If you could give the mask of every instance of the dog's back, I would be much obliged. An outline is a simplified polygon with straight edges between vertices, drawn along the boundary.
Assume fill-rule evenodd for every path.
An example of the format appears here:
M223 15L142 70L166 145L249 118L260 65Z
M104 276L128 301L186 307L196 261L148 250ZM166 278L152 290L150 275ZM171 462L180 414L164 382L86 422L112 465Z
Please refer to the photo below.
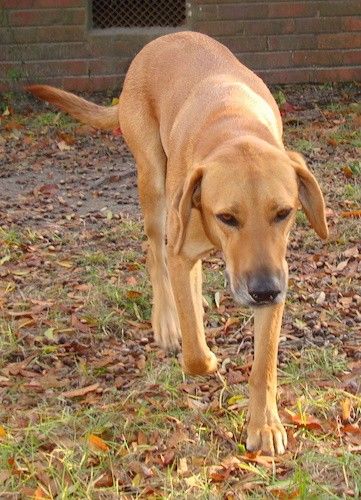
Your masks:
M124 83L123 94L125 99L136 90L141 96L146 88L147 97L159 122L166 120L171 125L174 121L175 117L189 96L202 81L222 75L223 80L228 79L233 82L237 81L242 82L248 92L244 99L249 100L249 92L259 96L270 106L278 122L278 126L282 126L277 105L266 85L250 70L239 62L235 56L224 46L208 36L199 33L189 32L181 32L163 36L147 44L136 56L130 66Z

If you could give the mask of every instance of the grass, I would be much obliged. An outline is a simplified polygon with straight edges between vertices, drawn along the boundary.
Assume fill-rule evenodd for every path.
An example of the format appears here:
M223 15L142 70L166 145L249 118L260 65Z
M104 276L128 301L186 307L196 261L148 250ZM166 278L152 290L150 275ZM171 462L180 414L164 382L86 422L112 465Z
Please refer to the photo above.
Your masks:
M243 460L248 391L244 384L232 386L216 378L185 378L176 359L164 357L160 363L157 350L150 350L140 375L130 377L131 385L125 390L111 385L100 395L92 398L85 404L80 400L69 401L60 394L69 387L55 388L30 397L35 403L26 412L14 411L3 427L7 431L0 450L0 463L9 464L3 469L8 475L3 493L10 494L21 491L29 495L41 487L44 495L66 499L91 498L102 493L122 495L123 482L131 498L140 498L148 495L161 498L220 498L228 491L236 495L246 483L246 498L261 498L266 490L270 498L279 497L279 491L291 495L296 491L299 498L339 497L332 477L343 478L346 469L348 487L357 493L360 482L360 458L348 452L340 456L334 454L337 438L300 430L297 437L308 451L285 460L279 472L257 464L242 462L244 467L236 475L217 483L210 478L211 471L231 455ZM99 350L114 336L129 345L129 335L126 320L145 322L149 320L150 290L143 265L130 268L137 285L124 286L123 279L129 275L128 266L140 261L141 255L137 247L104 252L102 245L109 238L105 234L98 250L84 249L75 260L83 269L83 279L92 284L93 290L86 300L82 315L94 326L93 339L100 341ZM292 390L295 400L288 409L324 419L335 418L340 404L346 396L344 391L318 387L319 380L337 381L347 368L346 360L334 349L307 349L290 361L280 374L281 390ZM95 366L89 356L75 355L69 372L90 384L100 380L102 385L112 373L107 366ZM18 352L19 339L9 322L3 321L2 347L5 357ZM36 350L38 362L45 364L61 353L61 345L56 343L58 325L54 331L54 339ZM223 272L205 267L205 287L209 293L224 285ZM7 396L14 406L21 398L23 383L20 378L15 386L9 388ZM88 438L93 434L100 437L109 449L105 452L94 448ZM120 223L119 232L128 234L131 227L127 221L124 228ZM21 238L11 233L7 240L19 242ZM109 282L116 268L119 274L117 281ZM234 362L241 367L244 358L234 356ZM141 295L127 296L133 290L142 291ZM106 487L100 487L102 477L107 479ZM353 404L361 409L361 402L356 398ZM216 390L211 397L209 390L212 386ZM64 319L64 314L59 314L59 323ZM31 372L34 361L27 368ZM323 449L321 460L318 449ZM83 335L79 342L86 342Z
M349 183L344 186L344 195L346 199L349 199L356 202L360 202L361 200L361 186L356 184L351 184Z
M343 432L342 408L348 400L352 425L361 421L361 398L350 380L357 350L356 303L351 303L347 312L338 301L355 295L355 272L334 271L345 258L342 252L356 245L359 220L341 218L338 213L357 206L360 196L358 182L360 162L353 150L359 139L353 120L357 107L356 103L324 105L326 121L320 135L312 122L286 128L286 142L318 162L312 166L329 196L331 239L326 245L318 241L302 210L297 213L293 240L298 249L289 251L290 263L295 267L284 325L284 340L280 347L279 408L289 434L289 451L269 465L250 461L244 450L249 392L246 382L230 383L232 373L247 376L253 346L243 344L243 332L252 327L250 311L241 310L233 303L224 282L224 266L218 254L212 255L204 265L204 293L209 305L205 313L209 344L223 364L219 375L192 378L183 374L179 356L164 355L154 344L150 322L151 308L151 289L145 265L143 225L136 217L102 222L93 234L82 226L72 233L62 226L61 233L45 232L15 224L0 228L0 389L3 404L0 408L0 498L98 499L103 498L199 499L356 498L361 494L361 458L357 436ZM72 123L57 113L45 113L25 118L36 139L48 129L71 130ZM319 347L313 345L315 323L322 323L326 341L332 335L340 342ZM314 429L294 423L291 414L305 421L312 416L321 426ZM94 387L82 396L66 396L67 391ZM287 89L278 89L278 103L288 102ZM327 294L324 305L315 303L321 289ZM94 446L90 436L97 436L104 445ZM346 118L344 123L333 123L336 114ZM301 338L303 347L292 347L291 342ZM338 153L321 157L330 146ZM39 258L39 263L28 267L29 258ZM348 178L341 170L346 164L351 170ZM226 327L229 318L238 320ZM355 260L348 257L351 270ZM313 327L308 315L314 314ZM57 249L49 252L49 243ZM239 465L228 466L237 459Z

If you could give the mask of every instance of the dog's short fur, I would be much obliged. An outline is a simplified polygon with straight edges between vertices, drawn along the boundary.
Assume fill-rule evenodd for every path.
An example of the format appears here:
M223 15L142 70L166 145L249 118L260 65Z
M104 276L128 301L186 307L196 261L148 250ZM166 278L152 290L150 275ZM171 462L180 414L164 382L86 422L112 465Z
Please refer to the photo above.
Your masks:
M209 37L195 33L186 32L167 35L149 43L134 59L128 71L118 105L108 108L92 104L72 94L46 86L32 86L28 89L34 94L56 105L85 123L105 129L120 128L137 164L139 194L149 243L148 260L154 296L152 319L155 336L160 345L167 349L176 347L181 334L184 370L191 374L207 374L217 370L217 360L206 344L203 323L201 258L216 247L223 252L231 289L236 300L255 309L255 356L250 379L250 394L247 448L271 454L285 452L287 437L278 415L276 400L276 373L278 344L287 283L286 245L294 216L300 202L313 228L322 239L328 235L322 194L316 180L299 154L285 150L282 140L282 122L276 103L264 83L236 59L228 49Z

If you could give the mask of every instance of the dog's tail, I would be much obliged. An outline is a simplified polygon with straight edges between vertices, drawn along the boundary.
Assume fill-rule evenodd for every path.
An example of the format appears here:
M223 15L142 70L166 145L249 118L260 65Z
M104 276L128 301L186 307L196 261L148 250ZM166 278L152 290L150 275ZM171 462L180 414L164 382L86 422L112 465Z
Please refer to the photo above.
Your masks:
M26 87L26 90L38 97L53 104L62 110L68 113L75 118L84 123L99 129L110 130L118 128L119 126L118 105L108 107L95 104L88 101L69 92L46 85L31 85Z

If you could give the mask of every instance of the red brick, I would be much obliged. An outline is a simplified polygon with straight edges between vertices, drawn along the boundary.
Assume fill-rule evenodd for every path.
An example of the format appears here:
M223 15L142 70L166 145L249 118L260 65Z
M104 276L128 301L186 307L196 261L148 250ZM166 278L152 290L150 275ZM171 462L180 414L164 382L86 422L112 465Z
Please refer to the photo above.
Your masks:
M286 35L282 36L274 35L268 37L268 49L272 51L280 50L307 49L313 49L317 44L317 37L312 34L304 34L302 35L298 34L293 35Z
M127 70L131 62L132 58L122 59L119 57L117 58L106 58L94 60L89 61L89 74L92 78L92 75L113 75L118 74L120 75L126 73Z
M299 17L311 17L316 15L317 11L317 2L310 1L306 2L286 2L268 3L268 14L269 18L290 17L290 18Z
M361 64L360 66L354 67L328 68L323 68L314 70L313 75L313 82L322 82L353 81L361 81Z
M318 44L318 48L325 49L332 49L355 48L361 48L361 33L334 33L332 34L322 34L317 36Z
M240 33L242 28L242 22L238 20L236 21L219 20L217 21L195 21L193 28L195 32L196 31L216 37L217 36L229 36L236 35Z
M45 61L37 62L15 63L12 62L8 63L3 63L2 65L6 72L14 68L18 68L24 76L26 75L33 81L37 81L41 82L48 77L52 77L72 75L88 75L88 70L89 62L82 60L60 60L58 61Z
M361 31L361 17L348 17L342 19L342 31Z
M279 69L260 71L256 72L266 83L271 84L304 83L302 82L316 83L346 81L359 81L361 78L361 66L355 67L346 67L324 68L318 68L314 69L308 68L301 68Z
M285 52L264 52L246 53L236 54L236 57L244 64L253 70L269 69L274 68L284 68L289 67L292 63L292 52L287 51Z
M87 37L87 34L85 26L79 25L67 25L65 26L44 26L36 28L37 32L37 42L41 43L48 42L76 42L85 41Z
M361 64L361 51L355 50L341 50L337 51L331 50L312 50L307 51L297 51L292 54L292 59L294 66L299 66L303 67L310 66L340 66L352 64Z
M85 91L92 92L104 90L113 90L117 93L120 92L122 83L125 75L109 75L105 76L101 76L89 78L85 77L69 78L63 78L63 89L71 91Z
M356 15L356 16L361 14L360 4L360 0L343 0L337 1L330 0L326 1L318 2L318 11L320 16L337 16Z
M55 43L12 45L7 45L3 46L1 56L4 61L14 61L18 60L25 61L34 61L51 60L85 58L89 58L89 50L85 44L80 42L70 42L68 43Z
M72 25L76 24L84 25L86 20L85 9L48 9L44 10L33 10L13 11L9 11L9 26L34 26L61 25Z
M267 3L251 4L241 2L237 3L222 5L218 5L218 18L224 20L231 20L238 19L242 20L247 19L259 19L266 18L268 13L268 7Z
M86 32L84 27L74 25L76 26L52 26L12 28L13 29L0 28L0 40L6 44L12 44L16 43L21 44L29 44L39 42L68 42L85 40Z
M295 19L276 19L272 20L266 19L264 20L253 20L241 21L239 30L240 34L245 35L249 35L253 36L258 35L281 34L291 34L295 32Z
M8 44L13 42L13 38L12 31L10 28L2 27L0 27L0 46L3 45ZM0 60L1 58L1 51L0 53Z
M299 68L295 69L291 68L285 69L278 69L260 70L256 72L266 83L271 84L283 84L294 83L307 82L311 81L312 71L307 68Z
M84 0L28 0L2 0L2 8L13 9L30 9L37 8L35 9L46 8L54 8L55 5L57 8L78 7L82 7L87 8L87 2Z
M340 32L342 28L342 17L330 17L324 18L316 17L314 18L303 18L295 19L295 31L297 34L318 33L322 33L324 32L329 33Z
M194 17L198 20L216 20L218 17L218 5L198 5L200 6L195 5L192 9L192 13Z
M259 36L258 37L242 36L238 36L236 37L219 37L218 40L230 49L233 53L252 52L267 50L267 38Z

